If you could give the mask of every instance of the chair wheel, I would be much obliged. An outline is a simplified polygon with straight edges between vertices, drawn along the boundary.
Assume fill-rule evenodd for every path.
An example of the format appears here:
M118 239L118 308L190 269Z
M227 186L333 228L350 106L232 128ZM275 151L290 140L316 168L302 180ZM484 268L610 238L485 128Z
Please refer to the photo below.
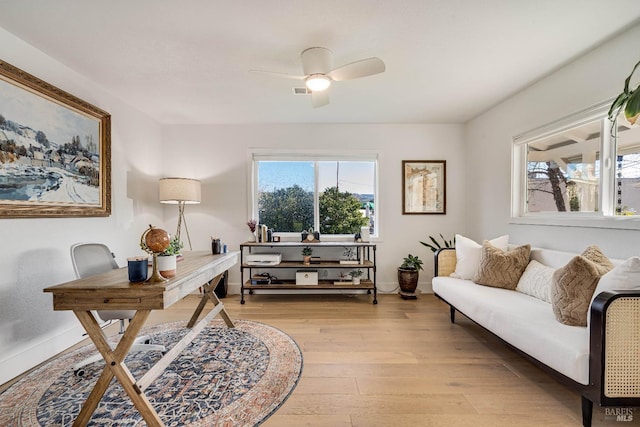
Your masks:
M74 375L77 377L83 377L85 374L85 370L82 368L78 368L80 369L74 370Z

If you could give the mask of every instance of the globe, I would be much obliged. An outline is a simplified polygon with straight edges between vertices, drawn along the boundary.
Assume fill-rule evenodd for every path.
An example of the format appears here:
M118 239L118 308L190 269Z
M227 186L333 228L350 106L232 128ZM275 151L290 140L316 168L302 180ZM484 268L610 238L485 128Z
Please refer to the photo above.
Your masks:
M164 230L159 228L155 228L151 224L148 229L143 233L142 238L144 245L142 245L144 250L150 253L161 253L169 246L170 242L170 237L168 233Z

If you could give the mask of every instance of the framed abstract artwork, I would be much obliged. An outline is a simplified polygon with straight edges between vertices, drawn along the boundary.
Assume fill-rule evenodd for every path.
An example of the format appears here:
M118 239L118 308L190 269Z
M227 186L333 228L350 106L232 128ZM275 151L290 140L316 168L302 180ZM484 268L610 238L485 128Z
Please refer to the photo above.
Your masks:
M44 217L109 216L111 212L110 115L98 108L5 62L0 61L0 218Z
M402 192L403 214L446 214L446 161L442 160L403 160L402 163Z

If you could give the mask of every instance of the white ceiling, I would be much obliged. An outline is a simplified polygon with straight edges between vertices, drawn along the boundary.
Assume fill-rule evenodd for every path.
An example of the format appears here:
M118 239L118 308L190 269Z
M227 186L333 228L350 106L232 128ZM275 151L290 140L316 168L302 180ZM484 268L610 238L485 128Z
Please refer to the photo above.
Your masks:
M463 123L639 20L638 0L224 0L0 0L0 26L104 87L108 91L163 123ZM334 67L376 55L386 63L386 73L355 80L333 83L329 106L312 109L309 97L292 95L293 86L303 86L296 81L249 73L249 69L263 69L301 75L300 51L316 45L333 50Z

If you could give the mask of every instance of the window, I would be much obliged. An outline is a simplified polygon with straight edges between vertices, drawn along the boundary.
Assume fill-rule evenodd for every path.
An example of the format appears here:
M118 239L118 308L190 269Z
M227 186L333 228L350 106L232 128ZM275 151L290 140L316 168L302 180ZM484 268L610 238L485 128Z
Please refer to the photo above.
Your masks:
M599 211L601 120L596 120L526 144L527 148L526 181L527 190L525 204L527 213L540 212L594 212Z
M356 155L330 156L318 154L253 153L253 201L252 205L253 217L278 233L299 233L304 230L314 229L324 235L352 235L360 232L362 226L368 226L371 234L376 236L376 191L377 155Z
M617 129L612 129L606 113L610 104L606 103L592 108L514 138L512 182L512 222L590 226L583 221L589 219L599 221L623 217L638 221L640 213L640 128L628 126L624 118L619 118ZM621 225L619 221L613 227L624 228L640 228L640 224ZM610 227L611 223L605 225L601 222L595 226ZM578 219L583 222L561 222L565 220L573 221Z
M631 216L640 214L640 128L635 127L618 133L616 152L615 203L615 214L620 215Z

